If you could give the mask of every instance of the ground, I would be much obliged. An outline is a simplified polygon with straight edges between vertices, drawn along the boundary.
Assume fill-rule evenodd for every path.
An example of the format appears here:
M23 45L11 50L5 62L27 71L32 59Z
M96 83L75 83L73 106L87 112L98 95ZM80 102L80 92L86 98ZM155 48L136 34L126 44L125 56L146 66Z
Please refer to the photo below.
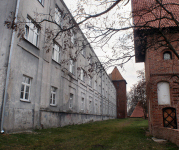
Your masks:
M129 118L125 119L119 119L95 122L79 125L71 125L59 128L36 130L31 133L11 134L0 134L0 149L26 150L29 149L44 149L48 150L52 149L69 150L102 150L100 149L109 150L175 150L179 149L177 146L169 142L162 144L157 143L152 140L150 135L146 133L148 129L148 121L143 119L135 118Z

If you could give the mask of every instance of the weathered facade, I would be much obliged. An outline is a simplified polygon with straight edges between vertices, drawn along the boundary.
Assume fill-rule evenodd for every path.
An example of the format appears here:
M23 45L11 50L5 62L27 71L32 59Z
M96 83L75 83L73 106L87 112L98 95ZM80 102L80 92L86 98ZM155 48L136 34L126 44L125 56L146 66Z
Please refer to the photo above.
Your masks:
M117 117L118 119L127 118L127 103L126 90L126 86L127 82L126 81L122 76L117 68L118 67L115 67L109 76L110 76L111 79L116 89L116 97L117 113Z
M75 22L70 13L62 0L2 0L0 6L0 12L1 16L0 25L0 83L0 100L1 132L11 132L37 128L59 127L64 125L86 123L84 122L116 118L116 90L102 66L93 50L81 31L78 26L66 32L59 33L58 38L51 37L54 31L60 31L60 28L66 28L70 27L71 21L74 26ZM18 28L16 32L4 25L5 21L10 20L9 14L23 22ZM45 21L39 25L39 22L43 19L51 20L53 23ZM21 40L17 37L20 29ZM12 11L17 13L17 18L15 15ZM51 14L51 17L44 14Z
M135 45L136 62L145 62L145 66L147 89L147 98L149 118L149 127L150 133L159 138L163 138L171 141L179 145L178 131L179 119L179 96L178 98L179 90L178 78L179 72L179 66L177 54L179 53L178 38L179 40L179 31L175 21L178 21L179 11L178 5L178 1L174 0L173 1L169 0L159 1L152 0L148 1L132 0L133 12L134 24L137 26L134 31Z

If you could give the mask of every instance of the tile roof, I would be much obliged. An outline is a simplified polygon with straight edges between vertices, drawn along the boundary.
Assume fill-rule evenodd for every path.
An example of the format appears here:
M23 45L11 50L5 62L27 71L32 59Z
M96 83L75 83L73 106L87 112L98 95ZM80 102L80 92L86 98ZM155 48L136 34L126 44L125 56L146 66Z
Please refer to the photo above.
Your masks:
M118 67L115 67L110 75L109 75L112 81L119 80L125 80L122 76L117 68Z
M177 23L179 27L179 24L174 21L175 18L177 22L178 20L179 22L179 0L159 0L165 8L164 8L156 2L158 1L156 0L132 0L132 7L133 11L134 25L139 26L148 26L157 28L170 27L178 26L176 25Z
M133 112L130 117L138 117L139 118L140 117L144 117L143 109L140 105L139 102L138 102Z

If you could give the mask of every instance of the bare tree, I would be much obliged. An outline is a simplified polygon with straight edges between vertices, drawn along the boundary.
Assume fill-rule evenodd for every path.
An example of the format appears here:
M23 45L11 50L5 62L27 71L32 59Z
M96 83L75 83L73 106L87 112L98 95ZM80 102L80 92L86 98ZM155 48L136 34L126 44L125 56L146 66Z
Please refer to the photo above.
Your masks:
M46 47L47 53L50 48L50 41L61 38L63 36L73 36L71 30L77 31L79 26L80 26L89 42L82 45L76 50L75 54L78 55L80 51L82 51L84 45L88 45L89 43L95 48L103 50L106 54L105 58L102 59L104 68L107 68L116 65L121 66L121 67L133 57L136 55L143 55L146 50L152 47L156 50L161 47L165 47L172 50L179 59L179 56L176 49L177 49L178 45L173 44L179 40L179 37L174 34L178 32L178 18L179 2L176 0L146 0L142 1L132 0L133 12L126 10L126 6L129 10L130 0L118 0L112 1L106 0L100 1L82 0L78 0L77 9L73 13L75 20L71 17L70 13L62 13L62 17L65 23L62 25L54 20L54 12L52 11L48 14L41 14L35 13L34 21L36 21L40 27L44 22L48 22L58 27L58 30L46 30L47 41ZM23 24L26 20L19 17L18 23L14 23L14 18L10 16L9 20L5 21L5 25L9 28L13 28L19 32L18 36L23 37L25 33L21 27L25 25ZM139 49L134 53L134 49L133 42L134 40L136 49ZM68 41L65 41L67 46L63 48L71 47L71 45L68 45ZM134 29L135 42L133 37L133 33L131 29ZM75 60L78 56L70 56ZM134 22L132 24L132 17L134 18ZM153 34L158 35L153 37ZM65 60L61 63L67 62ZM75 40L81 40L80 38Z
M140 71L136 71L138 72L138 76L140 79L131 89L128 94L128 104L130 107L128 111L128 115L130 116L138 103L139 103L139 104L143 109L144 117L147 118L147 104L146 89L146 84L144 70L138 70Z
M135 55L143 56L146 50L153 48L156 50L162 47L173 51L175 55L179 58L177 50L178 45L174 44L178 41L178 36L175 34L178 33L179 9L179 2L176 0L145 0L141 1L137 0L131 0L133 8L132 13L128 13L124 10L129 1L125 0L109 1L107 0L95 2L92 2L88 0L85 1L79 0L80 3L79 6L82 13L77 10L75 16L79 23L86 21L83 27L87 30L86 35L91 42L95 44L102 49L110 42L112 43L109 51L113 53L112 57L107 57L106 65L110 66L109 64L123 65L134 56L133 38L133 34L130 29L134 29L135 43L136 50ZM90 10L85 11L85 5L89 4ZM133 24L131 20L132 16L134 19Z

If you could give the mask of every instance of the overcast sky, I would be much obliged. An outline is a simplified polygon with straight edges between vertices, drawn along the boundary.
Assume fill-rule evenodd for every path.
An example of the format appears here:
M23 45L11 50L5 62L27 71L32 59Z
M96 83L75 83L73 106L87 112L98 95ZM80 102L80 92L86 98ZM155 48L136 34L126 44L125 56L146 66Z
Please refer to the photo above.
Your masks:
M118 67L118 69L125 80L126 80L127 84L127 91L129 91L133 84L137 83L138 80L136 71L139 70L143 69L144 67L144 63L135 63L135 58L133 58L133 59L129 61L129 62L125 64L123 68ZM64 1L69 9L70 10L71 10L75 9L76 5L76 3L74 3L78 0L64 0ZM111 68L107 70L107 73L112 73L110 72L114 69L112 68ZM130 8L131 4L129 4L127 9L128 9L129 12L131 8L131 6ZM97 52L96 51L97 56L101 56L101 52L100 54Z

